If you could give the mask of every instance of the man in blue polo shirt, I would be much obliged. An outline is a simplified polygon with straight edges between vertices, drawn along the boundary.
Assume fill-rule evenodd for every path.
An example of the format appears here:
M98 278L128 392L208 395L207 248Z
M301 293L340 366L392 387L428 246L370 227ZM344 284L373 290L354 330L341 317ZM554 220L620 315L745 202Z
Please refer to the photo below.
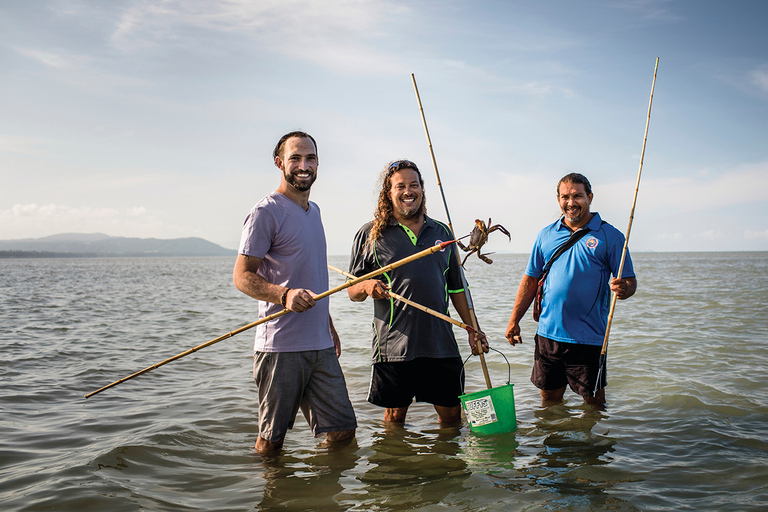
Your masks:
M538 234L528 265L519 287L506 333L507 340L513 345L522 342L519 323L536 296L539 281L546 265L561 246L575 233L584 235L553 261L544 281L539 324L535 338L534 363L531 380L540 390L544 405L561 402L567 385L586 402L600 407L605 403L606 372L602 372L600 389L595 393L599 368L601 347L605 336L611 291L615 292L618 299L626 299L634 294L637 284L630 256L627 251L621 278L616 277L619 269L625 239L622 233L601 219L597 212L589 212L593 196L589 181L582 174L572 173L560 179L557 188L557 197L563 216Z

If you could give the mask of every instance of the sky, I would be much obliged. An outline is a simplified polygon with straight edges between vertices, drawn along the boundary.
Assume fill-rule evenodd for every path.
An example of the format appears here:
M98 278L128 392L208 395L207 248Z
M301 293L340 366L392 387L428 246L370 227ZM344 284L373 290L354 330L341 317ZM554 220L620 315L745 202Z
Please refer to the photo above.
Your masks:
M348 255L356 231L373 216L379 173L389 161L408 158L422 169L429 215L444 222L446 215L411 78L416 78L447 205L456 235L468 234L477 218L504 225L512 238L494 232L485 250L528 254L538 231L560 217L554 186L563 175L578 171L591 179L594 195L592 209L623 232L627 231L638 176L656 59L659 63L629 247L634 252L703 251L768 251L768 240L768 2L757 0L710 1L640 0L573 1L265 0L124 0L119 2L47 0L2 0L0 14L0 239L36 238L70 232L146 238L200 237L236 250L244 217L254 204L280 184L271 153L280 135L295 130L309 131L318 141L319 175L310 195L322 211L330 255Z

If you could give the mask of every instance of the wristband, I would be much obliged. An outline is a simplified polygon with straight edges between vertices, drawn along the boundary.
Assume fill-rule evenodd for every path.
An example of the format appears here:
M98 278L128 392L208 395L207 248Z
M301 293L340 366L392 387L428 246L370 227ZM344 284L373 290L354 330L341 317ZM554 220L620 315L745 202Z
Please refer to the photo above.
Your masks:
M292 289L289 288L286 288L286 289L282 295L280 300L280 304L285 308L286 307L287 297L288 292Z

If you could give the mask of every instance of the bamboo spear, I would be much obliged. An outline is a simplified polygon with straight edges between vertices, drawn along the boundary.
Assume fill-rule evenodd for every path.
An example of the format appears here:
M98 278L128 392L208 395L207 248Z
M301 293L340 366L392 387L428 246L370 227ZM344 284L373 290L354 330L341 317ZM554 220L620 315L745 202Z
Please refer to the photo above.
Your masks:
M389 290L388 294L395 299L414 307L426 313L446 321L466 330L469 332L480 332L475 330L472 326L459 321L449 316L406 298ZM330 265L328 265L328 268L350 278L354 278L357 276Z
M456 236L453 228L447 203L441 181L436 160L433 149L422 104L419 93L414 74L412 72L411 77L415 92L428 145L436 177L437 184L440 190L448 223L449 228L454 237ZM471 319L473 324L473 329L477 331L478 327L468 283L461 265L461 257L456 250L456 258L459 265L459 269ZM488 389L492 388L491 382L484 356L482 348L479 349L479 355L486 384Z
M86 399L105 390L178 359L231 337L242 332L291 312L288 308L280 311L211 340L144 369L105 386L84 396ZM358 278L353 279L313 297L315 301L319 300L360 282L377 276L398 267L444 249L452 244L457 240L451 240L439 244L397 261Z
M640 160L633 200L619 268L617 277L621 278L622 274L630 236L639 188L649 126L651 113L651 109L659 60L657 56L654 72L644 135ZM617 300L617 296L614 291L612 297L605 334L599 361L599 368L594 393L595 394L599 391L601 378L607 362L607 353L609 337L612 321Z

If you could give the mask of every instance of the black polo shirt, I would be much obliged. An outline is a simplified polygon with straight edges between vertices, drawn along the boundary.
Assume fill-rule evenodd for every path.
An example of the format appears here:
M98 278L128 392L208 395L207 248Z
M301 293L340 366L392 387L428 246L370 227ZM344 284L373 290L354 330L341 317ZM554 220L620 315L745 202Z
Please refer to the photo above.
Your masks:
M394 299L384 300L374 300L373 362L394 362L411 360L417 357L461 357L451 324ZM380 279L387 283L393 292L441 313L448 314L449 293L463 292L462 282L454 246L421 258L383 274ZM447 226L426 216L426 221L416 238L411 230L396 222L386 227L372 249L365 246L372 223L365 224L358 232L355 238L350 263L350 273L361 276L447 240L454 239Z

